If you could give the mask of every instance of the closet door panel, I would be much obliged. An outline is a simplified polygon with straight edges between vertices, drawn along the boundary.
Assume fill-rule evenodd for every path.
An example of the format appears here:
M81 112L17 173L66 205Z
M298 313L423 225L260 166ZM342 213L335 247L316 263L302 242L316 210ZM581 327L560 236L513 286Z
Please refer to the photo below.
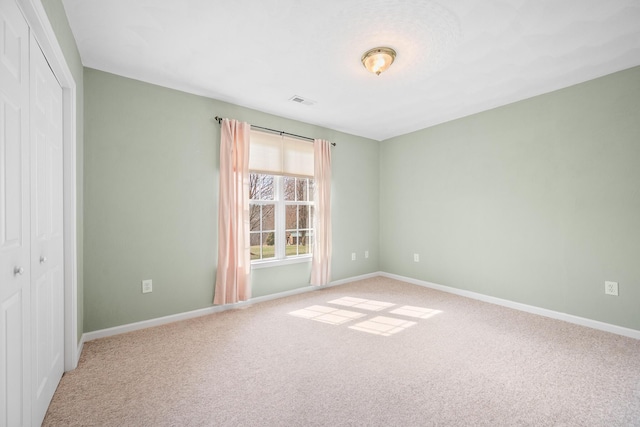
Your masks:
M29 156L29 37L28 27L15 3L3 0L0 4L0 349L0 425L26 425L30 424L30 326L30 252L29 215L30 209Z
M30 70L31 78L31 128L31 262L32 286L31 290L33 375L32 382L32 421L36 425L42 421L63 372L64 336L63 231L62 194L63 189L62 124L62 90L37 44L32 37Z

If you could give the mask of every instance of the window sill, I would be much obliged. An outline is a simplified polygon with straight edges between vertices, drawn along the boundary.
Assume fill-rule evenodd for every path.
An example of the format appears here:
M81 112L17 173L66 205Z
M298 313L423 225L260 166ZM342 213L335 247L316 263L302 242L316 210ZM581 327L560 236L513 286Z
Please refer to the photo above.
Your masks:
M273 267L295 264L306 262L311 262L313 256L310 255L300 256L283 259L271 260L251 261L251 269L259 269Z

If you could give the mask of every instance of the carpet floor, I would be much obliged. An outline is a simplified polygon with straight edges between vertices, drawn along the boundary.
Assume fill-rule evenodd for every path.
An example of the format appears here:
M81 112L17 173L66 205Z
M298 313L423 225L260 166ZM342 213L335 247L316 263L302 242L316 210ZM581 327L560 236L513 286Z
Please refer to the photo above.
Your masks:
M43 423L49 426L640 426L640 341L381 277L256 304L246 307L84 343L78 368L63 376Z

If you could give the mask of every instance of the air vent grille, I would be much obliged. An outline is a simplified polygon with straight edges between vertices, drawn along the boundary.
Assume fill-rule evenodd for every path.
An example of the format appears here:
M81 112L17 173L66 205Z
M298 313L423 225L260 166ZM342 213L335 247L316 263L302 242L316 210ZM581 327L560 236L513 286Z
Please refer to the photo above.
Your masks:
M317 102L297 95L293 95L289 100L296 103L309 106L314 104Z

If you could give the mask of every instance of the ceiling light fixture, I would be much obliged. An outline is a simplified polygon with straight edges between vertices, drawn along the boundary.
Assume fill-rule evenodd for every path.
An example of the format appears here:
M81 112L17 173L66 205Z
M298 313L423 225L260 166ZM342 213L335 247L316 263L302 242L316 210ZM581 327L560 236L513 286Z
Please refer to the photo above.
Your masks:
M386 47L377 47L372 49L371 49L363 54L361 60L365 68L371 72L378 75L388 69L393 62L396 56L396 52L392 48Z

